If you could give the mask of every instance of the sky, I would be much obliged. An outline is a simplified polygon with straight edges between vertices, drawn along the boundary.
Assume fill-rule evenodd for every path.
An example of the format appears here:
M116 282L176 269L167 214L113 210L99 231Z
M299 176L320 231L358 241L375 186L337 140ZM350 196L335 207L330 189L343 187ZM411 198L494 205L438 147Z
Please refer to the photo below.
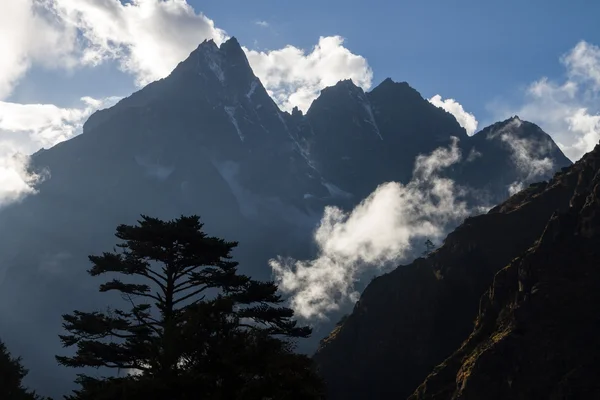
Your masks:
M265 0L204 2L196 0L2 0L0 8L0 202L14 200L32 188L32 178L23 171L28 155L79 134L86 118L97 109L107 107L146 84L165 76L203 40L211 38L218 43L234 35L244 47L253 69L280 107L289 111L295 105L305 111L321 89L347 77L367 91L386 78L407 82L434 104L454 114L470 135L495 121L517 115L540 125L574 162L600 141L600 47L600 2L593 0L543 0L488 2L465 0L450 2L441 0L360 2L335 0L294 2Z

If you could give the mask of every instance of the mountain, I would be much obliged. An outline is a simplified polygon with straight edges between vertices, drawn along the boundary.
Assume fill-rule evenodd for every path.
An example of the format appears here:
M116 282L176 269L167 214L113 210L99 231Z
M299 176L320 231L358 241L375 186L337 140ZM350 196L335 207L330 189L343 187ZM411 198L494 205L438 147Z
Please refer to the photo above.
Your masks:
M266 261L279 254L299 258L311 257L311 235L327 204L350 210L381 183L392 180L406 182L411 178L415 156L449 144L457 137L464 159L447 171L458 183L478 191L472 202L484 198L487 205L506 198L513 182L529 182L570 164L549 137L532 124L505 121L498 126L501 136L481 132L469 138L452 115L432 105L406 83L395 83L388 79L368 93L347 80L325 89L305 114L296 109L291 113L280 111L254 73L235 37L218 46L212 41L203 42L165 78L152 83L108 109L95 112L84 125L82 135L33 155L31 168L47 177L38 187L38 193L0 210L0 313L3 321L0 334L12 351L23 356L26 363L34 365L28 377L34 387L58 395L71 385L72 372L57 368L53 357L59 350L60 315L76 307L82 309L104 307L110 296L97 294L97 282L87 276L87 255L110 249L115 245L114 230L119 223L133 223L140 213L167 219L184 214L200 214L209 234L241 242L234 256L241 262L241 271L262 280L272 277ZM500 138L517 136L526 147L543 137L548 146L535 146L546 166L530 176L523 173L510 141Z
M600 282L594 268L597 263L598 238L593 223L597 219L600 160L600 146L571 168L565 168L550 180L534 184L482 215L468 218L448 236L441 247L428 256L377 278L368 285L353 310L322 343L314 357L327 383L331 399L406 398L422 383L411 399L479 399L588 398L594 397L559 397L566 394L578 393L571 386L582 380L581 395L586 389L597 390L588 368L589 357L597 356L597 339L589 336L599 328L595 302ZM479 133L490 135L501 124ZM591 351L590 356L577 356Z
M518 200L522 208L528 201L534 203L548 200L557 191L569 191L569 206L557 209L547 220L542 232L527 250L522 252L495 275L491 287L482 295L473 331L454 353L433 370L412 396L410 400L441 399L588 399L600 397L600 383L597 378L600 371L598 363L600 344L600 273L598 266L600 254L600 144L576 164L548 184L540 186L537 194Z

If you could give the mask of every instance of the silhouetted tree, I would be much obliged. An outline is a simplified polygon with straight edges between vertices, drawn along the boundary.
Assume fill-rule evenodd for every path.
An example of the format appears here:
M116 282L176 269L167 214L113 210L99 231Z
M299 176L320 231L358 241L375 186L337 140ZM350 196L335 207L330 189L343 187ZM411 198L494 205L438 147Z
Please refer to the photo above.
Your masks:
M22 386L22 381L28 372L21 363L21 358L16 358L12 357L4 343L0 341L0 399L5 400L40 400L42 399Z
M298 327L291 309L281 306L282 301L273 282L259 282L237 273L237 262L232 261L230 253L237 243L207 236L202 230L203 225L198 216L182 217L170 222L144 216L137 226L119 225L116 236L123 241L117 251L89 257L93 265L89 272L93 277L109 273L130 276L130 282L113 279L100 286L100 292L119 291L130 306L128 310L110 309L106 312L75 312L63 316L63 326L70 334L59 336L65 347L77 346L73 357L57 356L58 363L70 367L102 367L136 371L136 375L97 379L80 373L77 381L81 386L72 399L266 399L320 398L321 384L312 369L311 361L305 356L292 353L292 339L308 337L312 331L307 327Z
M422 254L424 258L425 257L429 255L435 248L436 247L434 243L429 239L427 239L424 244L425 246L425 252L424 250Z

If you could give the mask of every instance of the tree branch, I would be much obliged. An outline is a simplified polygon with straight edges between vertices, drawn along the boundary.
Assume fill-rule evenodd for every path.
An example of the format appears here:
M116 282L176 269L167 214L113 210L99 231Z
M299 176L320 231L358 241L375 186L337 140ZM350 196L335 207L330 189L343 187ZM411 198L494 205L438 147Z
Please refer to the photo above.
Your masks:
M156 278L145 272L144 273L140 272L139 273L139 274L151 280L157 284L161 289L164 292L162 293L166 292L166 286L162 283ZM155 276L164 280L166 279L159 274L149 269L145 270L151 273Z
M204 286L199 289L186 295L181 298L176 300L173 303L173 307L181 302L186 300L206 290L207 286ZM205 296L201 297L204 298L204 297Z
M186 286L184 286L181 284L175 286L175 291L174 289L173 294L176 294L190 289L198 286L198 285L194 283L190 283L190 280L187 281L183 283L186 284L184 283L189 283L188 285ZM203 290L204 290L209 287L205 285L203 288Z
M133 314L140 324L149 328L155 332L159 337L162 337L162 332L159 331L153 324L149 324L148 322L143 320L137 313L135 310L135 304L131 298L132 297L128 294L126 295L127 299L131 304L133 308L132 312Z

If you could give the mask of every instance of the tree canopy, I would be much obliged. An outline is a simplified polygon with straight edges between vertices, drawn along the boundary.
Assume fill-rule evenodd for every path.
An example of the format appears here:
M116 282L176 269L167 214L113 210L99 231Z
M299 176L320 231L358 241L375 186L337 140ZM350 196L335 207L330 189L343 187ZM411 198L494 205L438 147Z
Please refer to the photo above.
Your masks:
M96 378L81 373L78 379L81 389L75 392L71 399L200 398L211 399L301 399L321 398L321 383L314 372L309 357L293 353L294 339L308 337L311 332L310 328L297 325L291 309L285 307L274 283L257 281L237 272L238 263L232 260L231 252L238 244L204 234L199 216L182 217L169 221L143 216L136 226L119 225L115 236L122 241L114 251L89 257L93 267L88 271L92 276L109 275L109 280L100 285L100 292L116 291L121 294L128 308L88 312L77 311L63 316L63 327L68 333L60 336L63 346L76 349L74 356L57 356L58 363L68 367L101 367L129 371L129 376Z
M12 357L5 344L0 340L0 399L5 400L34 400L41 399L33 393L29 391L23 386L22 381L28 372L21 363L21 359L19 358Z

